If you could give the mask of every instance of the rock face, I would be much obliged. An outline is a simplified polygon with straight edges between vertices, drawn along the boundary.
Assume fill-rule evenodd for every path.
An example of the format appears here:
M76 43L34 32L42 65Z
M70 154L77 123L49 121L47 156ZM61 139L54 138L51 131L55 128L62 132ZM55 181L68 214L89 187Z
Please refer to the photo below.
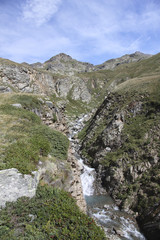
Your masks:
M147 54L146 54L136 51L138 52L136 52L132 54L127 54L119 58L113 59L107 61L102 64L96 66L96 69L105 70L112 70L116 68L118 66L122 64L126 64L134 62L137 62L141 60L150 58L153 55Z
M84 80L78 77L73 76L71 77L67 77L60 80L56 81L55 85L56 91L60 97L64 97L67 98L67 96L68 96L75 100L81 100L81 101L89 103L91 100L91 94L90 94L85 82L84 81Z
M42 71L34 69L31 67L26 65L22 65L9 61L10 60L1 59L0 64L0 92L5 92L18 91L28 93L33 93L51 95L55 94L57 96L66 98L69 96L76 100L80 100L87 103L91 101L91 95L84 80L78 77L74 76L70 77L61 75L58 77L52 73L54 71Z
M158 240L160 219L160 210L159 203L160 199L159 180L160 173L159 156L159 151L160 127L159 123L160 115L159 116L160 108L159 95L140 94L120 94L122 95L116 93L108 95L94 116L86 126L83 132L83 138L81 151L87 162L97 169L98 179L101 179L103 185L115 200L121 209L136 215L138 220L148 239L156 239Z

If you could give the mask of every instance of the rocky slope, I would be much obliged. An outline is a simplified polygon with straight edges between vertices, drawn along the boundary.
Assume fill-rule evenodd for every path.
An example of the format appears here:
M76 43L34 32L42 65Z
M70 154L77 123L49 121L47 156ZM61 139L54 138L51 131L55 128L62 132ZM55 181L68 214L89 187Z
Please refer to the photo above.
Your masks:
M62 75L57 76L51 73L53 72L42 71L36 70L29 66L24 65L15 63L5 59L0 59L0 92L17 92L19 91L29 93L36 93L50 95L54 95L59 97L63 97L66 99L68 95L73 97L71 98L75 100L80 100L83 102L88 102L91 100L91 96L83 79L76 76L74 77L70 77Z
M134 62L136 62L146 59L150 58L153 55L147 54L146 54L136 51L138 52L136 52L132 54L127 54L119 58L113 59L107 61L102 64L96 66L96 69L107 70L112 70L118 66L122 64L126 64Z
M67 161L61 161L53 160L53 156L60 158L62 160L67 157L66 153L68 144L68 140L59 133L54 132L55 129L61 131L64 135L67 130L67 127L65 117L61 109L58 109L58 107L46 97L41 97L41 95L21 94L8 93L8 94L1 94L0 112L1 116L1 144L4 144L0 148L0 157L1 155L0 165L1 169L9 168L13 169L4 170L0 171L0 184L1 190L0 205L5 206L6 201L14 201L23 196L34 197L39 181L43 179L47 184L51 184L53 186L59 187L73 194L78 203L79 207L86 213L86 208L81 187L80 176L81 168L75 160L71 150L69 149L68 157ZM29 143L34 135L39 135L39 139L42 137L46 138L46 136L41 132L46 124L49 128L43 129L47 132L48 130L48 135L55 134L54 140L50 137L50 142L53 141L58 142L52 147L56 147L55 152L48 156L44 161L43 157L39 160L36 171L34 173L34 177L26 174L34 170L34 163L31 167L29 160L32 149L32 147L28 153L28 159L26 159L20 151L21 159L24 163L20 163L18 159L19 157L16 151L16 145L17 143L20 149L23 148L22 143L28 147ZM26 117L30 122L30 114L33 114L32 118L36 117L40 127L36 130L37 126L35 122L28 123L28 132L33 131L32 127L35 127L35 133L25 134ZM11 112L7 112L8 116L7 118L10 122L10 124L6 123L4 118L8 107ZM41 150L43 155L43 151L48 151L47 143L43 142L42 144L46 145L46 150ZM12 115L17 119L17 123L12 122ZM43 121L44 127L38 118L38 117ZM34 144L40 144L40 142L36 143L36 138ZM14 142L17 138L17 142L15 145ZM24 178L21 173L25 173ZM26 115L23 120L23 114ZM56 134L59 139L56 140ZM14 160L7 158L16 158ZM6 130L8 134L8 138L6 134ZM24 121L24 124L19 122ZM18 170L14 168L17 166Z
M160 199L159 177L160 171L159 156L160 150L159 142L160 136L160 127L159 123L160 117L160 99L159 90L160 84L159 77L146 78L129 80L119 86L117 90L107 95L106 98L91 120L86 125L85 129L81 132L79 136L82 140L82 154L86 159L87 163L95 167L98 174L98 178L101 179L103 185L115 200L120 207L126 211L134 213L143 230L146 235L147 239L159 239L160 207L159 209Z

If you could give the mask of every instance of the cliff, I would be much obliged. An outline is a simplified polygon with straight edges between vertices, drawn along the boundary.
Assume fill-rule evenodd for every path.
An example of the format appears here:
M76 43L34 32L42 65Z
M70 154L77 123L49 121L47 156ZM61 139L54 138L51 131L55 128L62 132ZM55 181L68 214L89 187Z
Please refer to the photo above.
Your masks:
M159 76L152 76L129 80L119 85L112 93L108 93L104 101L93 117L79 135L81 139L82 143L81 151L87 163L96 168L98 175L98 179L101 179L103 185L115 200L120 207L126 211L134 213L148 239L158 239L160 234L158 226L160 221L159 214L160 216L160 196L159 179L160 171L159 158L160 149L159 145L160 133L160 127L159 123L160 117L160 98L159 89L160 85Z

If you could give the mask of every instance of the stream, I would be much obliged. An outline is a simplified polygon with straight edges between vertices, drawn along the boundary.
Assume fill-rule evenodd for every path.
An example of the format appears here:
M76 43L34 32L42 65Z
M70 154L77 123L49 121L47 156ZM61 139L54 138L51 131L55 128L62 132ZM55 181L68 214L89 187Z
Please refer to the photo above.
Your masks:
M97 183L96 178L96 174L95 169L90 167L85 164L77 152L75 156L80 163L83 167L83 171L81 175L82 189L83 187L83 194L87 203L88 213L92 218L94 218L98 225L102 226L105 232L107 237L112 240L145 240L145 238L139 229L135 219L132 215L120 210L115 204L112 198L106 192L101 186L96 186ZM78 152L78 143L75 136L76 136L78 132L82 129L84 125L83 122L87 119L87 115L82 116L84 117L78 119L70 128L70 132L69 139L73 148ZM101 191L97 191L98 188Z

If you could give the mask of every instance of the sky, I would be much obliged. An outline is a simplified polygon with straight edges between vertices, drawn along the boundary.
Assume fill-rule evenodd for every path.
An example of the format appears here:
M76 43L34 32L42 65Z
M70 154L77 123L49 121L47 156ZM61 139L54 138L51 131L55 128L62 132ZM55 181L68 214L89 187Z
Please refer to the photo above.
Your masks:
M160 0L0 0L0 57L6 58L19 63L24 62L30 63L39 62L43 62L60 53L65 53L78 60L95 64L99 64L109 59L119 57L125 54L129 54L138 51L151 54L155 54L160 52Z

